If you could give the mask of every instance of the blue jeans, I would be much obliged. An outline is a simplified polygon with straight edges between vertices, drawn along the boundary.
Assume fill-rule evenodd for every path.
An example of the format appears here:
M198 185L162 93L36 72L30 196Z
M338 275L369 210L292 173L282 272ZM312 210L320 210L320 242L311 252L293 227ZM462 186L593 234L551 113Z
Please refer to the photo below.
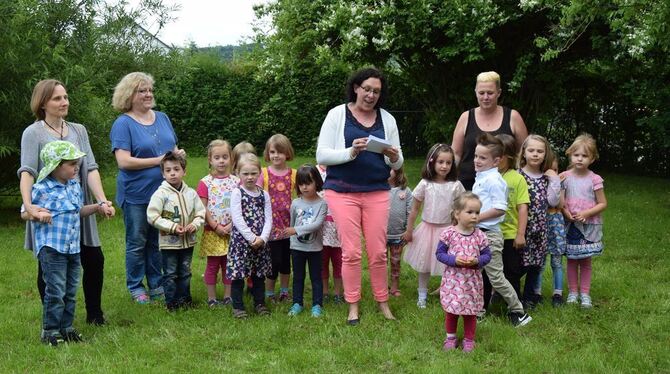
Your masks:
M303 300L305 276L305 266L308 265L309 269L310 278L312 286L312 306L316 305L323 306L323 282L321 276L321 252L309 252L305 251L291 250L293 265L293 303L303 306Z
M553 293L556 294L557 293L562 294L563 284L563 278L562 255L550 254L553 282ZM537 281L535 288L535 292L538 294L541 294L542 282L542 277L540 276ZM543 272L546 265L546 261L542 268L541 273Z
M165 293L165 300L168 307L172 306L176 306L183 303L192 301L190 290L191 270L193 247L189 248L176 250L162 250L162 257L163 269L164 275L163 286Z
M79 279L81 270L80 254L63 254L50 247L43 247L40 251L38 256L43 272L43 279L46 285L43 306L43 319L42 326L44 336L51 336L65 333L71 330L74 319L76 300L76 294L79 283Z
M124 203L122 208L124 213L124 221L126 232L126 279L127 287L133 297L137 297L148 293L142 282L146 275L150 296L163 295L161 265L161 254L158 247L158 230L153 227L148 223L146 214L147 204L132 204Z

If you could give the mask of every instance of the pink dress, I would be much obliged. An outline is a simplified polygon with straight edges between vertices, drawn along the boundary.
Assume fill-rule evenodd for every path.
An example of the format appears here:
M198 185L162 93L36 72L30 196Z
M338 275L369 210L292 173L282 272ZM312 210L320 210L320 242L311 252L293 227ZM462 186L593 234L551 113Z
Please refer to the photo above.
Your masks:
M442 278L440 289L440 299L442 307L446 312L457 315L475 315L483 309L484 302L483 297L483 280L481 270L477 268L470 268L446 266ZM485 234L477 228L469 235L462 234L456 230L455 226L451 226L442 232L440 240L448 246L447 254L455 256L463 256L478 257L482 262L486 261L480 256L480 252L488 247L488 241Z
M413 199L423 202L422 221L413 231L413 238L403 255L403 260L407 263L416 271L422 273L430 273L435 276L442 275L445 266L436 259L435 252L440 239L440 233L451 224L451 212L454 198L465 190L461 183L457 181L442 183L438 183L422 179L413 191Z

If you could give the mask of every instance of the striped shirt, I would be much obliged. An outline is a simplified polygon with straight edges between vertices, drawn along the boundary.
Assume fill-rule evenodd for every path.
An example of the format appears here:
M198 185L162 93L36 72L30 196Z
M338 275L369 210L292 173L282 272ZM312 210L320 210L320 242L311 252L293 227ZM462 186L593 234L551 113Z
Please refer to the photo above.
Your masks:
M50 176L32 186L32 204L49 210L52 216L52 220L50 224L35 221L35 246L34 250L36 257L44 246L48 246L63 254L75 254L80 252L80 210L83 205L83 196L80 184L75 179L69 180L67 184L62 184Z

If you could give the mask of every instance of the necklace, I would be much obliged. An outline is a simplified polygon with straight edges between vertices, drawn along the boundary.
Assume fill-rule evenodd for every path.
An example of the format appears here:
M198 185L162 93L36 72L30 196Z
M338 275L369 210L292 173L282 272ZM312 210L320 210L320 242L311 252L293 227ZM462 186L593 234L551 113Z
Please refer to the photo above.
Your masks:
M63 120L61 124L60 131L57 130L52 126L44 119L44 123L54 132L59 134L60 138L60 140L63 140L63 133L66 122Z

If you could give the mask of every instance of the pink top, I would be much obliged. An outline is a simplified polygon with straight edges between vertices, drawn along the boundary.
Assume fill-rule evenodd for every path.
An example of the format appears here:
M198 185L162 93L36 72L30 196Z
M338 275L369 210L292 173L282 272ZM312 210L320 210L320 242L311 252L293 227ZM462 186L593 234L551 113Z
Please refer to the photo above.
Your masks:
M575 174L571 169L560 174L562 180L561 185L561 189L565 191L565 206L572 215L577 213L594 207L597 203L595 195L595 191L604 188L603 182L603 178L589 170L587 174L582 176ZM602 216L598 214L588 218L584 223L589 224L602 224Z
M292 169L288 168L281 174L277 173L268 167L262 169L267 169L268 177L268 186L267 191L271 199L272 213L272 228L269 241L285 239L287 237L283 235L283 230L290 226L290 209L292 201L292 192L294 187L291 182L291 177ZM264 187L264 174L261 172L257 184Z
M465 190L460 181L451 181L443 183L438 183L422 179L413 191L413 198L419 201L423 202L422 220L429 223L436 224L450 224L452 207L454 198Z

